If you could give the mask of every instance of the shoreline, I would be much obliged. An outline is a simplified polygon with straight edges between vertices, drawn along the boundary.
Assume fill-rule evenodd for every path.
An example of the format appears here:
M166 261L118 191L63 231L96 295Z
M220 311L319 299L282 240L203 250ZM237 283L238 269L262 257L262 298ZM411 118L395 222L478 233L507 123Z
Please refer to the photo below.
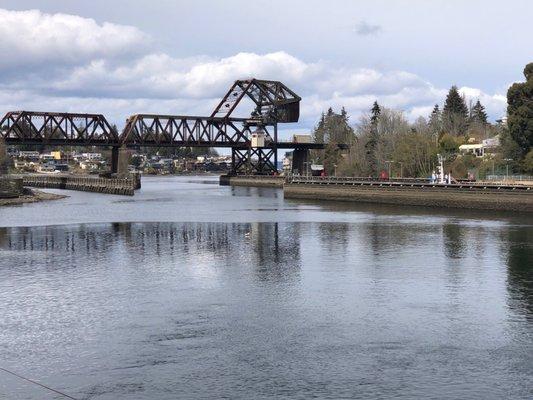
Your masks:
M350 187L338 185L286 184L284 188L284 198L289 199L298 199L368 203L404 206L413 206L433 208L464 209L494 211L505 211L529 213L533 212L533 194L525 193L503 193L495 191L472 192L458 191L451 189L423 190L419 189L378 187L374 188L366 187Z
M25 194L18 197L10 198L0 199L0 207L6 206L14 206L53 200L57 200L69 197L70 196L65 195L49 193L38 190L32 189L25 189Z
M378 182L374 184L366 182L360 182L353 184L350 180L328 181L308 181L299 182L298 180L286 182L282 177L260 176L233 176L221 175L219 185L282 188L285 199L315 200L389 205L394 206L409 206L446 209L463 209L510 212L533 213L533 195L532 191L502 189L491 187L480 189L449 186L436 187L432 185L414 184L394 184L389 187Z

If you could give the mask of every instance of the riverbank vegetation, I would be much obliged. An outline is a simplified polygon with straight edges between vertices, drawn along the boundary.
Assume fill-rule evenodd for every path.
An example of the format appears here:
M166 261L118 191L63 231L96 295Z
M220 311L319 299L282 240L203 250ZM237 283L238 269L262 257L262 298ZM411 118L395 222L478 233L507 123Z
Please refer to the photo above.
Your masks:
M314 162L323 164L327 173L348 176L376 176L382 171L390 171L392 176L428 177L437 166L437 154L445 156L445 169L458 178L474 177L478 178L495 173L533 173L533 153L531 149L533 138L533 63L529 63L524 70L526 82L514 84L509 88L507 118L489 122L485 108L479 99L468 104L455 85L451 87L443 105L436 104L430 115L409 122L403 112L383 107L376 100L367 114L363 115L353 126L344 108L337 112L331 109L323 113L313 132L314 141L327 143L326 150L312 152ZM471 151L460 151L460 145L482 145L481 155ZM342 154L337 149L338 143L345 143L350 148Z

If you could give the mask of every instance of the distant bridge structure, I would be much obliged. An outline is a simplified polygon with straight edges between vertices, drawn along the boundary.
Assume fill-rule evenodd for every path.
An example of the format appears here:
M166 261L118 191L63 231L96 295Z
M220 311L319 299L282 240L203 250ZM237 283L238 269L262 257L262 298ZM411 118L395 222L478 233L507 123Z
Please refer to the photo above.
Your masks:
M281 82L255 79L235 81L210 116L192 116L145 114L136 114L129 117L121 134L110 124L102 114L91 114L21 111L9 111L0 121L0 136L9 145L88 146L112 147L112 172L117 172L120 149L146 147L199 147L232 148L232 173L263 174L271 174L277 171L277 149L295 149L295 167L301 170L310 149L323 149L325 144L284 142L278 141L278 123L298 122L301 98ZM248 99L255 106L248 118L234 117L233 114L244 99ZM252 134L261 135L264 139L264 145L252 147Z

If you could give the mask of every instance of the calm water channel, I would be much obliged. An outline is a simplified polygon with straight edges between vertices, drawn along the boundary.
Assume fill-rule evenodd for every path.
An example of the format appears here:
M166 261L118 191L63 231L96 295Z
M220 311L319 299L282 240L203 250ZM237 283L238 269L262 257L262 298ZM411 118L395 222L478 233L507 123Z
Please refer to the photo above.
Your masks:
M265 399L269 398L380 399L532 399L533 395L533 220L522 215L430 210L283 200L283 192L273 189L218 187L216 177L144 178L143 187L133 198L66 191L71 197L57 201L0 209L0 365L81 399ZM58 399L62 398L0 371L0 399Z

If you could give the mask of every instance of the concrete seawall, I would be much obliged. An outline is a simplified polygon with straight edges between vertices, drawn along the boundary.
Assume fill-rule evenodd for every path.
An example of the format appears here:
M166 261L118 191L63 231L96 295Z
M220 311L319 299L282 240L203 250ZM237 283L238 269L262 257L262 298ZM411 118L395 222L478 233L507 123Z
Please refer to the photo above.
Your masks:
M303 184L286 183L284 187L284 194L285 198L341 201L420 206L446 208L455 208L489 210L499 210L529 212L533 212L533 191L518 192L508 191L499 191L495 189L481 189L469 191L447 187L396 187L364 186L322 185L309 183Z
M137 180L132 178L108 178L90 177L43 175L25 175L22 177L24 186L44 188L53 188L102 193L133 196L135 190L138 186Z
M220 175L220 185L242 186L259 187L263 187L282 188L284 184L285 178L278 176L258 176L248 175L238 176Z

